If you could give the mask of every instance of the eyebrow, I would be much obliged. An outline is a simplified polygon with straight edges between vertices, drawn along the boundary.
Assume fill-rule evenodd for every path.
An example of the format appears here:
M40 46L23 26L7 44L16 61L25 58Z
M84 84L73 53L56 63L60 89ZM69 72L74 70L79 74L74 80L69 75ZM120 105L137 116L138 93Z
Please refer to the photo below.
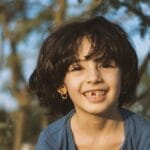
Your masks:
M99 63L102 62L100 63L109 62L113 62L114 61L116 63L115 59L113 58L108 59L104 58L99 58L101 59L96 59L92 61L99 62ZM86 55L84 59L76 59L71 63L75 63L84 62L91 59L86 58Z
M76 59L71 63L75 63L82 62L86 61L86 59Z

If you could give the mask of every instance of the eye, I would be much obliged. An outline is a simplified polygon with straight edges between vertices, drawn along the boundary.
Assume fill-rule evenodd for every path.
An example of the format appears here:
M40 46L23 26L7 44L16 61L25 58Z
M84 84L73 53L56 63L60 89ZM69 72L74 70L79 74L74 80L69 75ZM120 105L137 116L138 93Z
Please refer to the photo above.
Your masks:
M110 68L114 67L114 65L107 63L105 63L100 66L103 68Z
M108 62L110 61L106 62L103 62L100 66L100 67L105 68L115 68L116 67L116 63L114 61Z
M69 69L70 72L77 71L79 71L83 68L78 64L74 64L70 66Z

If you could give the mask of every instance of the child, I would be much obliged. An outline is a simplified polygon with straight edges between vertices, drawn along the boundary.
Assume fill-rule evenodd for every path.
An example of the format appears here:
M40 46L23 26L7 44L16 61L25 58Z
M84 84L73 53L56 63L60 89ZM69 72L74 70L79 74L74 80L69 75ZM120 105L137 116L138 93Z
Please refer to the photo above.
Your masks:
M48 106L52 114L63 114L64 116L51 124L41 132L38 142L36 146L36 150L117 150L150 150L150 123L132 112L122 108L124 104L130 103L133 99L136 86L138 82L138 65L136 53L128 40L127 36L119 26L109 21L102 17L96 17L91 19L79 22L74 22L63 26L59 28L46 39L41 49L36 68L30 79L30 86L36 93L42 105Z

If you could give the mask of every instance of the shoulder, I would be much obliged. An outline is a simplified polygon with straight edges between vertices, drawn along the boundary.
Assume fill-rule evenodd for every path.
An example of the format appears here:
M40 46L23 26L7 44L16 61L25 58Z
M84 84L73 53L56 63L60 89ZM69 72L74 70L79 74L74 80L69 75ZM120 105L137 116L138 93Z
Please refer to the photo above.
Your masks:
M139 129L139 127L141 131L142 129L145 130L150 130L150 121L145 119L145 118L131 111L126 109L122 109L122 112L124 120L133 125L134 125L135 128Z
M130 147L132 145L135 149L140 150L140 149L147 150L150 146L150 121L145 119L139 115L135 113L125 109L122 109L122 112L125 123L126 133L127 131L126 135L128 139L127 139L130 144L129 143Z
M39 137L36 147L36 150L42 150L44 146L45 150L46 150L51 148L52 149L57 149L56 147L60 145L61 145L61 144L63 137L64 136L66 131L67 125L68 120L69 120L73 113L73 111L70 112L65 116L59 119L48 125L48 127L42 130ZM41 149L39 148L40 146L41 148ZM47 145L47 149L46 148Z

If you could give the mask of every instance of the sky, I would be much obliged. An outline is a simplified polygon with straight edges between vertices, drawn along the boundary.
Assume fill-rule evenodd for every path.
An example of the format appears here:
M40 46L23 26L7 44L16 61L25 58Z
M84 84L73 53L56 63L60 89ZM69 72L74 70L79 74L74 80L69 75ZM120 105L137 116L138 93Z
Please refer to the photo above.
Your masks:
M146 35L143 39L136 30L138 27L140 22L139 21L138 17L134 17L130 19L126 18L128 16L126 15L122 15L125 13L125 8L121 8L123 9L118 10L115 16L113 11L105 16L107 18L110 20L116 20L117 23L121 25L124 30L126 31L129 36L133 46L135 47L139 61L140 65L144 58L150 50L150 36L148 33L150 33L150 28ZM18 49L22 50L18 52L23 53L22 57L24 64L24 73L27 81L29 77L33 70L35 66L39 48L40 44L39 43L44 40L45 36L44 34L41 34L39 38L37 40L37 33L33 32L30 37L29 35L28 41L21 42L18 46ZM2 90L4 88L3 85L7 82L9 82L11 78L11 74L10 70L6 67L3 71L0 71L0 108L1 108L8 111L15 111L18 106L17 102L15 100L8 91ZM10 48L8 43L6 39L4 46L5 52L6 57L9 53ZM72 7L69 11L69 13L81 13L75 9L77 9L77 8ZM147 6L143 6L147 15L150 15L150 8ZM77 5L77 0L71 0L69 1L73 2L68 5L74 4L76 7ZM43 0L41 4L46 5L48 1L48 0ZM123 18L120 17L124 16L126 20L125 24L122 20ZM30 49L30 53L28 53L27 48ZM31 14L31 18L34 13L36 14L36 10L35 12ZM30 2L34 2L36 0L30 0ZM83 5L79 6L82 7L82 6ZM120 18L122 19L117 19Z
M123 9L118 10L118 13L114 15L113 12L105 16L109 19L114 21L115 20L125 31L128 35L131 42L136 51L139 60L139 64L141 64L142 63L144 59L148 52L149 54L150 52L150 27L149 29L144 37L141 38L140 33L136 30L138 30L139 26L140 23L139 18L134 16L129 18L127 15L125 15L126 8L121 8ZM145 7L145 11L150 17L150 7ZM125 22L122 20L126 20ZM123 15L123 19L122 17ZM121 19L118 19L119 18Z

